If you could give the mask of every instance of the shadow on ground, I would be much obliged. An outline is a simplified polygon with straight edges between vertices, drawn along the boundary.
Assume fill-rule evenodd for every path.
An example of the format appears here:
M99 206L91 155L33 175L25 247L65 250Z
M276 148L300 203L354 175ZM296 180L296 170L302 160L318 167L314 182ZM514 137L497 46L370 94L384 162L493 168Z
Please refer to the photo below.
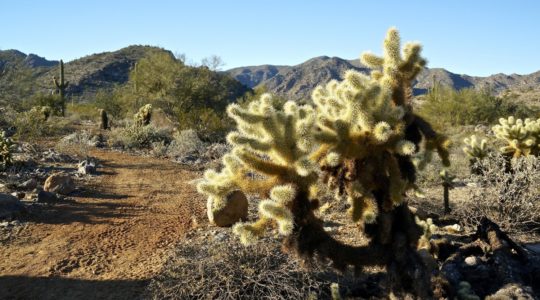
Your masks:
M55 277L36 277L14 276L0 276L0 299L40 299L44 300L79 299L142 299L142 294L148 282L147 280L90 280Z

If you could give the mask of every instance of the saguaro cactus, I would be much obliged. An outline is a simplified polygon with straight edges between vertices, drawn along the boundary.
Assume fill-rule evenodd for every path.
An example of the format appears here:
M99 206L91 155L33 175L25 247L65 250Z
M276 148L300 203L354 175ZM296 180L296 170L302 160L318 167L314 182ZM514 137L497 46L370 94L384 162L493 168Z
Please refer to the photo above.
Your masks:
M68 81L64 81L64 65L63 60L60 60L59 66L60 68L60 77L55 76L53 77L53 81L55 85L60 97L61 107L61 112L62 116L65 116L66 101L65 100L65 92L68 86L69 86L69 82Z
M101 117L100 129L106 130L109 129L109 122L107 113L104 109L100 109L100 119Z
M265 199L259 202L259 219L252 223L238 223L232 228L244 243L252 243L275 225L279 233L284 236L284 247L305 259L316 258L332 262L337 269L343 270L350 266L360 273L364 266L385 265L389 273L390 288L399 295L403 292L411 292L421 298L429 298L431 294L429 273L415 249L423 232L408 207L404 196L406 191L415 188L416 170L428 162L432 151L437 151L445 166L449 165L446 139L434 131L428 123L413 113L411 103L411 83L426 64L420 56L420 44L405 44L402 56L398 31L390 28L384 43L383 57L367 54L362 55L362 62L374 69L369 77L355 71L347 71L342 82L333 81L315 89L312 95L314 106L297 104L290 101L281 106L267 93L244 109L234 104L228 107L228 114L236 121L237 129L226 138L233 148L223 159L224 167L220 172L208 169L198 187L198 191L208 196L208 209L224 206L230 193L240 190L247 194L256 194ZM347 198L351 218L371 239L368 245L356 247L343 244L325 231L321 221L316 215L321 191L333 189L337 202Z

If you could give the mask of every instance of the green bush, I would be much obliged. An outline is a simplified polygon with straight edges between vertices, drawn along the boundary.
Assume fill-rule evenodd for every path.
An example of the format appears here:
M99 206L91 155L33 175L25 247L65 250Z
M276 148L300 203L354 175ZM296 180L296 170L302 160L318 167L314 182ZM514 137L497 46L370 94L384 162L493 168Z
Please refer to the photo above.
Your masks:
M133 124L123 128L116 128L112 130L109 136L109 142L110 146L128 149L148 149L152 147L154 143L164 142L165 144L169 144L171 140L171 134L168 130L157 128L153 125L143 126L137 126Z
M14 124L16 131L18 137L24 139L32 139L40 137L48 137L53 136L67 132L69 129L69 120L58 117L52 117L47 120L46 121L40 107L35 107L27 111L17 114Z
M469 88L459 90L455 90L450 87L437 85L428 92L418 110L420 114L436 127L441 128L451 125L465 125L490 124L502 117L509 115L513 115L519 118L529 116L535 110L522 104L513 103L509 97L497 97L487 90L477 90Z

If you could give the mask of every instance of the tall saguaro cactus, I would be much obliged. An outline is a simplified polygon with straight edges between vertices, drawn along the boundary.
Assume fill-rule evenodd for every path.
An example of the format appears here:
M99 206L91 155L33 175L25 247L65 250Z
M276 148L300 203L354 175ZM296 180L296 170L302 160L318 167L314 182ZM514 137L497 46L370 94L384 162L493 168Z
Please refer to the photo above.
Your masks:
M60 68L60 77L55 76L53 77L53 81L58 91L60 96L61 106L61 110L62 116L65 116L65 109L66 105L65 98L65 92L69 84L69 82L64 80L64 65L63 60L60 60L59 66Z

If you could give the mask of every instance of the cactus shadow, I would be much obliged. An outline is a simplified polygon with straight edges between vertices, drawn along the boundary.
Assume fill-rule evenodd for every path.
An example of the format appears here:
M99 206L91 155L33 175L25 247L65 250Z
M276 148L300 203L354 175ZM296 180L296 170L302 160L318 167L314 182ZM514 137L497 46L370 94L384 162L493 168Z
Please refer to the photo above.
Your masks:
M45 300L54 299L139 299L144 290L145 286L148 284L148 280L94 280L70 278L58 277L38 277L16 276L0 276L0 299L41 299Z

